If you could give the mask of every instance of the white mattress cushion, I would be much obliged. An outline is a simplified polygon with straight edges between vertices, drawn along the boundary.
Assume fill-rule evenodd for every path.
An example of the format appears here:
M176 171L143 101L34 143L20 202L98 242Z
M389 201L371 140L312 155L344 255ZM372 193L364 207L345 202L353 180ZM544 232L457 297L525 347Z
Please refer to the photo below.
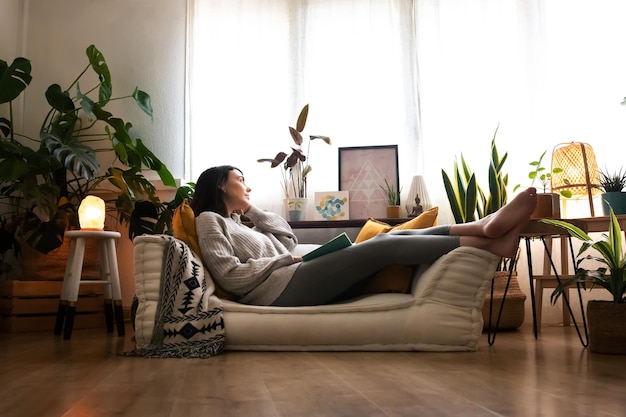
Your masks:
M459 248L439 259L432 267L421 267L422 276L414 281L411 294L378 294L331 305L300 307L251 306L224 300L224 319L228 349L250 350L435 350L440 351L457 350L474 351L482 330L482 304L499 258L485 251L472 248ZM146 235L135 239L135 267L136 295L139 302L135 321L136 345L141 346L150 342L159 295L163 257L163 238ZM297 249L303 254L319 245L310 245Z

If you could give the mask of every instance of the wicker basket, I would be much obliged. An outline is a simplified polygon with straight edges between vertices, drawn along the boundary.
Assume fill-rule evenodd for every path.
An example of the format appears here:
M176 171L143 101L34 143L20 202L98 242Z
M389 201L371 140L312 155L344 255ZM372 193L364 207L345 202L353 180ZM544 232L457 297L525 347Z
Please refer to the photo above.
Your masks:
M518 282L517 271L512 273L502 312L497 330L514 330L520 327L524 321L524 303L526 299L526 295L522 292ZM499 313L503 300L504 292L509 275L509 271L499 271L495 273L493 284L493 299L491 324L492 328L495 328ZM482 310L483 322L483 330L488 330L490 322L489 318L491 289L488 289L487 296L484 302Z
M626 354L626 304L615 304L611 301L590 300L587 304L587 315L589 331L589 350L597 353Z

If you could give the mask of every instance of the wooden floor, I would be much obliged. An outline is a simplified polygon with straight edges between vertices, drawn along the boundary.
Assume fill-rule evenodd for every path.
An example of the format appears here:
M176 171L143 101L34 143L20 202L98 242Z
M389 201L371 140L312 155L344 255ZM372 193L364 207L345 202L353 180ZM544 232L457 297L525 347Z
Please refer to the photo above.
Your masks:
M399 416L621 416L626 416L626 356L592 354L582 347L573 328L544 327L542 335L535 341L530 328L524 327L517 331L498 334L494 345L490 347L484 334L477 353L429 353L421 352L377 353L358 352L346 353L297 353L229 352L210 359L153 359L122 357L114 353L133 348L130 335L120 338L99 330L75 330L71 341L65 341L48 333L0 334L0 417L101 416L246 416L352 416L356 417Z

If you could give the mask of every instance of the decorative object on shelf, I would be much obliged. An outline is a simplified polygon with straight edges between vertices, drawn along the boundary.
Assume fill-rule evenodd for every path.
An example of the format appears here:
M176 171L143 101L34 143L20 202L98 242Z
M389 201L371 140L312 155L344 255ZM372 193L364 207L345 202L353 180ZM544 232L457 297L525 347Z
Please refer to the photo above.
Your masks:
M79 222L81 230L104 230L104 227L106 211L104 200L99 197L91 195L87 195L82 201L78 209Z
M626 173L621 169L613 173L610 173L606 170L600 170L600 187L603 193L601 196L602 202L603 214L608 217L611 207L616 215L626 214L626 192L623 191L626 187Z
M426 186L424 178L422 175L415 175L412 179L409 191L407 195L407 200L405 205L407 213L407 217L410 218L416 217L425 211L430 209L432 205L431 204L429 195Z
M572 196L571 190L562 190L558 193L549 192L550 180L553 174L558 174L562 172L562 168L553 166L550 171L546 171L546 169L542 164L543 159L547 151L544 151L538 160L534 161L529 164L532 168L528 175L531 180L530 186L534 186L535 181L539 181L541 185L541 191L537 193L537 204L535 209L531 215L532 219L549 218L560 218L560 196L567 198ZM514 192L521 186L518 184L513 189Z
M387 197L384 191L378 186L386 181L398 191L399 188L398 153L398 145L384 145L380 146L354 147L338 148L339 174L339 191L349 191L350 209L349 216L353 219L374 217L375 218L382 218L386 217Z
M285 204L287 212L287 219L290 221L299 221L306 220L305 217L306 209L308 200L305 198L295 197L285 198Z
M349 220L349 191L332 191L330 192L315 192L315 203L314 220Z
M296 128L289 126L289 131L295 145L291 147L291 155L281 151L272 159L266 158L258 159L257 162L270 162L272 169L282 164L283 170L281 171L282 177L282 185L285 198L295 197L300 198L307 198L307 175L311 172L312 168L309 157L310 145L311 141L319 139L331 146L331 141L328 136L316 135L310 135L307 146L306 155L303 151L303 144L304 140L301 134L305 127L309 110L309 104L306 104L301 110L296 123Z
M593 196L599 194L600 178L598 167L593 149L589 144L580 142L572 142L570 143L562 143L555 146L552 155L552 167L558 167L563 170L557 173L553 173L550 178L552 191L559 192L566 190L570 191L573 198L578 197L587 197L589 201L590 211L591 217L595 216L593 201Z
M387 206L386 210L387 214L387 218L400 218L402 213L400 203L400 198L401 188L397 189L392 185L385 179L383 184L379 185L380 189L384 191L386 195L387 201Z
M612 301L594 300L589 300L587 306L587 315L589 330L589 349L594 352L603 353L615 353L626 354L626 257L622 247L622 233L619 222L611 208L609 215L610 219L609 234L594 242L588 234L576 226L566 221L545 218L543 222L564 228L573 237L583 242L577 257L575 275L569 279L565 280L556 287L551 296L551 301L553 305L558 299L571 285L576 284L585 289L590 280L592 287L601 287L607 290L612 297ZM581 265L586 261L599 262L601 266L591 270ZM594 249L601 256L584 255L589 249Z

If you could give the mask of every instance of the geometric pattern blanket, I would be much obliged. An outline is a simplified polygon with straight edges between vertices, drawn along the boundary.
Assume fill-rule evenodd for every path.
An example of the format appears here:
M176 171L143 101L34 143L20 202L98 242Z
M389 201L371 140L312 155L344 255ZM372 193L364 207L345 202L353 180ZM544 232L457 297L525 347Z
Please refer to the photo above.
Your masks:
M225 334L222 301L214 295L215 288L211 280L205 280L204 270L201 263L185 243L168 235L160 235L165 240L159 298L155 318L155 324L151 341L147 347L123 353L130 356L169 358L207 358L221 353L225 346Z

